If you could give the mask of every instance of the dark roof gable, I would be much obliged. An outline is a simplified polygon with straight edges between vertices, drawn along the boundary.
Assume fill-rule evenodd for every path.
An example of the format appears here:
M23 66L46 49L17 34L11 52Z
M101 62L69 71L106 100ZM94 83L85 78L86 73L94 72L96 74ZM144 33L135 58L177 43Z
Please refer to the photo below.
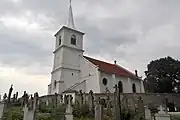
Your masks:
M133 73L118 65L113 64L102 61L92 58L85 56L83 57L85 58L92 63L100 68L100 71L102 71L106 73L112 74L114 73L119 76L130 77L128 78L138 79L135 75L134 73L133 75Z

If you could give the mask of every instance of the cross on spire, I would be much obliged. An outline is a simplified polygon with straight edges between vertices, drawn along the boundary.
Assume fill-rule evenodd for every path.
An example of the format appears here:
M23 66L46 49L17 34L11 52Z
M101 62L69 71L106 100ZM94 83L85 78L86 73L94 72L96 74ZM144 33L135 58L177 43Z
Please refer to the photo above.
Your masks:
M72 8L71 3L73 1L70 0L69 11L69 15L68 22L67 26L71 28L75 28L73 16Z

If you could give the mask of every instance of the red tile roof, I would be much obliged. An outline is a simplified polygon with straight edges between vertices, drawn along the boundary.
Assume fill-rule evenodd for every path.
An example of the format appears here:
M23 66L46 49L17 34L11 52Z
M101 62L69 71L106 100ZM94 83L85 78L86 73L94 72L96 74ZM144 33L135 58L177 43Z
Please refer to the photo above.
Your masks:
M113 64L102 61L92 58L85 56L83 57L85 58L95 65L99 67L100 69L100 71L102 71L106 73L112 74L114 73L119 76L121 76L137 79L137 77L133 73L118 65Z

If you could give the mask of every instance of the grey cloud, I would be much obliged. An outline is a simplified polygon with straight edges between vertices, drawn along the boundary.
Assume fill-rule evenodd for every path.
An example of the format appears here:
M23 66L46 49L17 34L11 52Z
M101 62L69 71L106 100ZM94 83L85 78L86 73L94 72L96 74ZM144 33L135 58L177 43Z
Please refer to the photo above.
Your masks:
M132 70L139 69L142 76L146 66L150 60L169 55L174 57L180 59L178 51L180 50L180 46L178 46L180 37L179 34L180 18L180 14L178 14L180 2L179 0L169 1L171 0L141 0L137 1L131 0L112 0L114 1L106 0L77 0L73 2L73 10L75 18L76 27L85 32L84 44L85 54L92 56L101 56L110 61L116 59L118 63ZM7 14L14 17L21 16L29 17L28 19L33 22L36 22L42 26L41 33L22 33L21 31L11 30L0 23L0 38L1 42L0 47L0 62L6 65L11 65L15 67L21 66L22 71L26 71L30 74L46 74L50 69L52 65L52 53L54 46L54 39L53 35L60 27L60 25L65 24L68 14L68 1L58 0L53 0L53 2L49 0L23 0L20 2L16 3L5 0L0 0L0 18ZM27 16L25 11L30 11L32 15ZM171 26L170 28L166 28L167 24ZM169 42L172 46L168 46ZM163 36L167 36L164 39ZM45 66L42 69L41 66ZM44 72L40 72L44 70Z

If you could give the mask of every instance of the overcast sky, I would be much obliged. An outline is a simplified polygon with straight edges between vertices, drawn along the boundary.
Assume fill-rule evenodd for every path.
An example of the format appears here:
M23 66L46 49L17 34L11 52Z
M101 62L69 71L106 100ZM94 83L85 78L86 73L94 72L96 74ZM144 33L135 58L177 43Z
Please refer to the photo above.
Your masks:
M72 0L72 4L76 28L86 33L84 39L84 48L85 52L84 54L89 56L110 62L117 60L118 64L134 72L135 68L138 70L140 75L143 76L146 69L146 65L152 60L162 57L171 56L176 59L180 59L180 0ZM47 86L50 82L52 66L53 54L55 39L53 35L57 32L62 25L66 25L68 16L68 8L69 0L0 0L0 78L0 94L2 95L7 91L12 83L14 86L14 92L18 91L20 94L25 90L30 93L38 92L42 95L47 93Z

